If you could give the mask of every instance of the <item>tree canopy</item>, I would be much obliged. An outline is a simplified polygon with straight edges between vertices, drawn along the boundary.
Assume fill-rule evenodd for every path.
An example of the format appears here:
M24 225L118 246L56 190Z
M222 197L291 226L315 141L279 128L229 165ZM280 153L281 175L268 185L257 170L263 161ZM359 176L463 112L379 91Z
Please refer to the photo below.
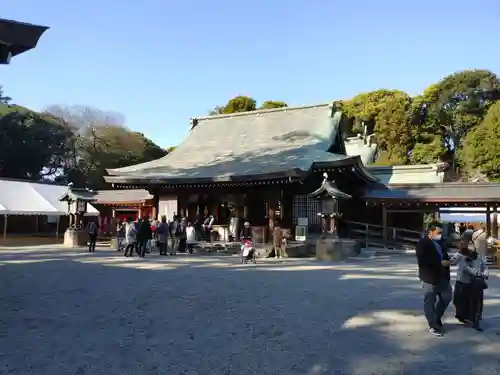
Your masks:
M253 111L257 109L271 109L278 108L287 107L286 103L282 101L273 101L269 100L263 102L261 106L257 108L257 104L256 100L251 97L247 96L236 96L228 101L225 105L217 106L212 110L208 113L211 115L228 114L242 112Z
M360 94L341 103L344 112L348 119L347 133L354 134L364 132L373 133L379 148L379 164L408 164L431 163L438 161L445 161L457 172L467 169L466 165L471 165L470 153L464 151L466 140L471 144L471 138L479 136L475 128L480 128L490 107L500 99L500 81L495 74L487 70L477 70L473 69L452 73L441 80L428 86L421 95L411 96L399 90L382 89Z
M457 177L464 178L478 173L491 180L500 180L500 163L496 160L500 150L500 80L492 71L473 69L453 73L430 85L420 95L412 96L400 90L386 88L358 94L351 99L335 102L344 113L342 127L347 134L362 133L372 135L379 148L378 163L392 165L432 163L442 161L451 166ZM128 129L121 114L108 112L85 106L50 106L40 113L11 103L12 99L6 95L0 84L0 177L35 179L50 179L101 188L106 186L103 178L108 168L117 168L157 159L175 150L175 145L164 150L142 134ZM284 101L268 100L259 103L252 97L239 95L210 111L210 115L227 114L264 109L287 107Z
M97 109L83 106L64 107L60 106L51 106L39 113L23 107L9 104L11 98L6 98L0 89L0 177L27 179L35 180L48 179L64 182L72 182L76 185L85 185L92 188L102 188L106 186L103 178L107 168L117 168L156 159L165 155L166 151L140 133L129 130L123 123L123 116L114 113L104 112Z

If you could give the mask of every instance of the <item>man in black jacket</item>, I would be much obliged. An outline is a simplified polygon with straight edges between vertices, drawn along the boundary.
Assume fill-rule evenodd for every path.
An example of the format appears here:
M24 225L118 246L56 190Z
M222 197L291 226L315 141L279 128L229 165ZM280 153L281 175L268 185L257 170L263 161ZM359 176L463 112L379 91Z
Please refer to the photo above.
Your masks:
M418 262L419 275L424 293L424 312L431 333L437 336L443 336L443 328L442 317L452 298L452 289L450 283L450 259L445 247L445 243L442 239L442 232L441 227L437 224L430 224L428 231L428 235L422 238L417 245L416 250L416 254Z

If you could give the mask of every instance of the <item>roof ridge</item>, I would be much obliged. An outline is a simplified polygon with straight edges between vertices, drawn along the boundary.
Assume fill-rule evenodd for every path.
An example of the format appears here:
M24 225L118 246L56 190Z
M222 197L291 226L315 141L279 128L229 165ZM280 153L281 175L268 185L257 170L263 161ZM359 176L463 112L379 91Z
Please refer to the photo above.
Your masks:
M327 103L313 104L296 106L288 107L284 107L268 109L259 109L251 111L239 112L228 114L220 114L216 115L195 117L191 118L191 122L195 121L206 120L218 119L232 117L236 117L252 115L256 115L264 113L269 113L285 111L289 111L305 109L319 107L328 106L332 106L334 102L329 102Z

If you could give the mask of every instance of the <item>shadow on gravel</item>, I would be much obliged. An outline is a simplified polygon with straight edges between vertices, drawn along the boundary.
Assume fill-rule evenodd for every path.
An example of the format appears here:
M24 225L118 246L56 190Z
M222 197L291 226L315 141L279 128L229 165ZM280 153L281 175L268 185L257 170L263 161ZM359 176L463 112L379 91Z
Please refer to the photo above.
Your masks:
M387 258L359 259L339 264L321 263L311 260L262 261L256 266L239 264L239 257L180 256L173 258L154 255L146 259L124 258L111 252L59 254L53 252L19 255L1 254L0 262L0 372L15 374L214 374L218 375L273 374L299 375L348 374L411 374L452 373L465 374L494 373L499 365L500 338L492 326L491 333L480 334L453 323L448 314L448 335L441 339L433 337L426 331L422 312L422 299L413 263L407 258L395 259ZM490 287L486 314L500 314L498 284Z

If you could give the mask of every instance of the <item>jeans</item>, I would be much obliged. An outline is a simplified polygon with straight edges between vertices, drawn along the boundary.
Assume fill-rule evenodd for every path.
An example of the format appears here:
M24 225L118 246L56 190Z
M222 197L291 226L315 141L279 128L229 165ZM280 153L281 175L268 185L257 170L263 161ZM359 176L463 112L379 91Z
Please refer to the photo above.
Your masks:
M125 238L123 237L117 237L117 251L119 251L123 250L124 246Z
M452 289L449 280L443 280L435 285L423 282L422 283L422 288L424 292L424 313L427 321L430 328L439 329L439 324L452 298Z
M175 255L179 246L179 240L175 238L169 238L168 241L168 250L170 254L171 255Z
M166 255L167 253L167 246L166 242L158 242L158 246L160 255Z
M140 257L144 257L146 252L148 241L149 240L140 239L142 240L138 241L138 254Z

